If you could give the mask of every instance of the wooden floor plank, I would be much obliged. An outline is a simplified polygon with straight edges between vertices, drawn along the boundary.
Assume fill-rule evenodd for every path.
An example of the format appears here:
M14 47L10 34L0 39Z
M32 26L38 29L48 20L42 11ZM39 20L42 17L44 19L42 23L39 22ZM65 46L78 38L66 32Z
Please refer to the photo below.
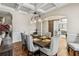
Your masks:
M21 42L16 42L18 43L14 43L13 46L13 55L16 56L27 56L27 50L23 49L22 50L22 46Z

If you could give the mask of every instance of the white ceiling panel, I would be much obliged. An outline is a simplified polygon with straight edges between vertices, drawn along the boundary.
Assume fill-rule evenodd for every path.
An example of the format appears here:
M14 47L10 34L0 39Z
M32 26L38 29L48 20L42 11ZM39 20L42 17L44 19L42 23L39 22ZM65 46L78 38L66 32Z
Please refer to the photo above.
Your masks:
M22 7L19 9L25 12L29 12L33 11L29 8L22 6L24 7Z
M31 9L32 10L36 9L35 8L35 6L34 6L29 3L23 3L23 6Z
M36 5L37 8L41 8L39 7L41 6L45 3L29 3L34 6Z
M40 9L46 10L45 11L50 9L54 7L56 7L56 5L52 3L49 3L47 4Z
M67 3L1 3L1 4L14 9L15 10L19 10L29 13L27 12L34 13L32 12L36 11L42 13L46 13L52 10L53 12L53 10L65 5ZM35 10L35 9L36 9L37 10Z
M1 3L1 4L9 7L14 8L14 9L18 7L18 4L16 3Z

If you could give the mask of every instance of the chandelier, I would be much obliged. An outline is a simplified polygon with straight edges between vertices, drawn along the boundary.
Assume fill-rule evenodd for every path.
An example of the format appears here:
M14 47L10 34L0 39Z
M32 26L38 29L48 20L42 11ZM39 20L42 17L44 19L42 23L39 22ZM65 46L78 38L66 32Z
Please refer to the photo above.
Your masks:
M38 4L35 4L35 10L33 13L32 17L31 18L31 23L41 22L42 20L41 21L41 16L40 12L37 11L37 7L36 6Z

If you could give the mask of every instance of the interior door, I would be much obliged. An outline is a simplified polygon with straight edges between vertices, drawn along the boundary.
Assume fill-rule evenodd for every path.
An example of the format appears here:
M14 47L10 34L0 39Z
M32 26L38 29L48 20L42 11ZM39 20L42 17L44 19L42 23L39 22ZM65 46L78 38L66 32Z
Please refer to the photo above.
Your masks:
M53 20L49 20L48 23L48 31L51 32L51 36L53 36L54 25L54 21Z

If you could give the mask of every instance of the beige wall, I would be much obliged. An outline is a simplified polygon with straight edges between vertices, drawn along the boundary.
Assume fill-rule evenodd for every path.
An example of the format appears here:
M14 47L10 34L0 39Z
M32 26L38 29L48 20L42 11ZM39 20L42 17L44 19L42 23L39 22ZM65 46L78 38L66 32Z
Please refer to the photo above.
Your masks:
M79 25L78 27L79 23L79 4L75 3L77 4L70 4L61 8L58 9L50 12L47 14L46 13L47 18L49 16L66 16L68 20L68 25L67 23L68 31L68 32L77 33L79 33Z
M40 22L36 22L36 27L38 34L41 34L41 23Z
M48 32L48 21L43 21L42 24L43 22L42 31L44 33Z
M48 32L48 21L42 21L42 29L42 33L44 33ZM37 31L38 29L38 34L41 34L41 23L39 22L37 22L36 25Z
M34 30L35 32L36 26L35 24L31 24L30 19L30 15L26 13L25 14L17 11L14 11L13 9L0 5L0 10L7 11L5 12L10 12L12 14L12 18L13 30L13 42L16 42L21 41L21 37L20 33L23 32L27 33L25 34L31 34Z
M16 42L21 40L21 35L20 34L21 32L25 32L27 34L31 34L33 31L34 33L34 31L36 28L35 24L31 24L30 20L30 16L28 14L24 15L26 14L22 14L20 13L17 12L13 13L13 37L14 41L12 42Z

